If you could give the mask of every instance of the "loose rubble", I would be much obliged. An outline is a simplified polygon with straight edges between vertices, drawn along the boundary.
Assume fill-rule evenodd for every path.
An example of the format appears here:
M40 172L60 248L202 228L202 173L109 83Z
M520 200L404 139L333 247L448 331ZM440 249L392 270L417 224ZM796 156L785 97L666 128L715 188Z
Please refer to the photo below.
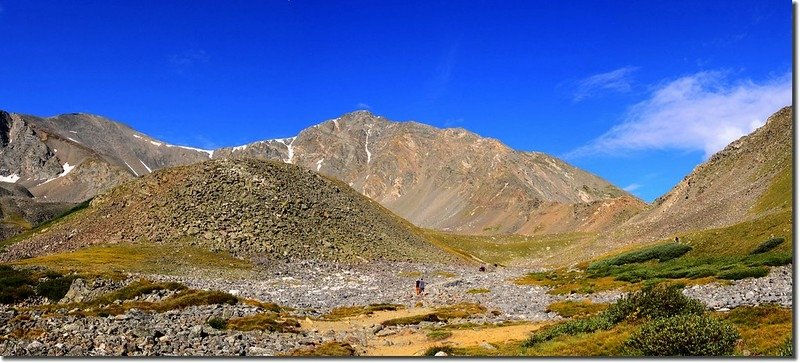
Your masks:
M104 317L76 315L79 311L46 312L31 304L16 306L0 305L0 356L230 356L277 355L331 341L345 342L356 348L356 354L362 354L374 338L408 333L444 326L444 322L385 327L378 324L354 326L348 331L303 330L298 333L222 330L213 329L207 322L212 318L243 317L265 312L264 308L241 304L197 306L159 313L132 309L123 314ZM498 323L512 321L541 321L562 319L556 314L545 310L554 301L589 299L596 302L612 302L624 294L614 291L585 295L549 295L545 287L517 285L511 281L527 271L514 268L491 268L485 272L455 266L405 263L393 263L376 266L349 266L305 263L272 267L258 271L251 280L208 279L199 277L145 276L154 280L182 282L192 288L228 291L239 296L274 302L295 309L299 316L317 317L336 307L389 302L403 304L410 308L420 305L432 308L470 300L481 304L491 313L448 323ZM700 299L711 308L724 310L743 305L775 304L790 307L792 303L792 265L774 268L768 276L737 281L729 285L713 284L684 288L685 295ZM72 287L82 293L72 295L71 301L92 295L91 285L102 291L112 285L99 281L76 281ZM150 302L168 298L174 291L156 291L136 299ZM420 277L428 281L426 294L419 296L413 293L413 282ZM474 289L487 289L486 293L467 293ZM134 276L121 285L142 277Z

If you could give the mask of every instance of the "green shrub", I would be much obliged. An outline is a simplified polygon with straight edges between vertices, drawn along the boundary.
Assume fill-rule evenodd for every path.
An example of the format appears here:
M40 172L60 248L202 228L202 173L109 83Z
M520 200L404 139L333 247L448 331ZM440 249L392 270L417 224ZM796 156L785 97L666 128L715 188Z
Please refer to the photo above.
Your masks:
M444 330L435 330L430 332L426 335L429 340L436 341L443 340L448 338L452 336L452 332Z
M769 251L773 249L784 242L786 240L780 236L776 238L772 238L758 245L754 250L750 252L751 255L764 253Z
M26 285L5 288L0 291L0 303L5 304L10 304L23 301L24 300L35 295L34 290L30 286Z
M706 307L698 300L687 297L682 293L677 285L665 285L649 285L618 300L607 309L597 315L584 318L571 320L539 330L523 343L523 347L531 347L539 343L551 340L563 335L572 335L610 329L616 324L626 319L655 319L683 315L701 315L706 311Z
M36 287L36 291L37 295L48 298L50 301L57 302L65 296L74 280L80 277L76 275L71 275L69 276L50 279L40 283Z
M645 324L626 341L625 346L647 356L723 356L732 354L739 334L733 327L719 320L707 316L681 315L651 321Z
M786 253L768 254L753 255L743 260L747 265L752 267L757 266L782 266L793 263L793 257L791 252Z
M536 332L521 345L524 347L531 347L537 344L551 340L564 335L574 335L584 333L591 333L600 330L608 330L617 322L611 321L605 313L585 318L571 320L552 326L548 327Z
M627 318L631 318L636 319L640 318L655 319L679 315L701 315L706 311L706 307L698 300L685 296L677 285L668 285L661 284L657 285L647 285L640 290L629 294L613 304L610 309L605 312L610 320L616 323Z
M213 328L218 330L222 330L226 328L227 326L227 320L224 319L219 317L214 317L208 320L209 327L210 326Z
M677 258L684 255L692 249L690 246L677 243L668 243L666 244L654 246L626 253L607 259L596 262L590 265L588 270L598 269L604 266L618 266L635 263L640 263L656 259L663 262Z
M718 278L730 280L738 280L746 278L755 277L763 277L769 274L769 267L759 266L756 267L740 267L734 268L718 273L717 276Z

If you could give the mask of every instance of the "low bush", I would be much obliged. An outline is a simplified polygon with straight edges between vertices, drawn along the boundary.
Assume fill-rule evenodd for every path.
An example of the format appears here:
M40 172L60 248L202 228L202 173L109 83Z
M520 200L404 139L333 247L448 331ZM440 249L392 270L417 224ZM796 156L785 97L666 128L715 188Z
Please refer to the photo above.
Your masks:
M775 253L752 255L747 258L743 261L749 266L753 267L758 266L782 266L793 263L793 257L791 252L785 252L783 253Z
M275 332L286 332L297 333L300 326L300 324L297 320L290 318L281 318L278 314L272 313L263 313L254 315L231 319L226 322L225 328L233 330L244 331L251 331L255 330Z
M656 259L660 262L671 260L682 256L692 249L690 246L677 243L666 243L668 244L658 245L626 253L607 259L592 263L587 270L594 270L602 268L604 266L619 266L629 264L645 262Z
M663 285L649 285L618 300L603 312L589 317L576 319L548 327L536 332L527 340L523 343L523 347L531 347L537 344L551 340L564 335L573 335L611 329L614 325L627 319L654 319L684 315L702 315L706 310L705 306L698 300L689 298L682 294L679 287L674 285L667 286Z
M589 317L571 320L563 323L548 327L536 332L521 345L524 347L531 347L537 344L545 342L564 335L574 335L584 333L591 333L600 330L609 330L615 323L605 314L601 314Z
M628 318L637 319L642 318L653 319L681 315L701 315L706 311L706 307L698 300L685 296L677 285L670 285L660 284L658 285L648 285L637 291L629 294L616 302L605 312L609 317L611 321L618 322Z
M54 302L57 302L63 298L69 290L72 282L80 276L75 275L71 275L69 276L52 278L40 283L36 287L36 291L37 295L45 297Z
M487 310L486 308L478 304L469 302L464 302L453 305L439 308L437 308L433 313L390 319L381 323L382 325L387 326L412 325L427 321L428 322L443 322L452 319L461 318L465 318L476 315L485 314Z
M448 338L452 336L452 332L444 330L435 330L430 332L426 335L429 340L436 341L443 340Z
M738 280L746 278L755 277L763 277L769 274L769 267L759 266L755 267L735 267L721 272L717 274L717 277L721 279L732 280Z
M575 317L579 316L592 315L606 309L610 305L606 304L602 304L592 303L590 300L578 301L565 300L552 303L547 307L547 312L556 312L561 316L567 318Z
M749 253L752 255L759 254L767 252L773 249L784 242L786 240L780 236L776 238L772 238L759 244L754 250Z
M719 320L707 316L687 315L680 315L651 321L645 324L626 341L625 346L645 356L724 356L732 354L739 334L733 327Z
M215 329L220 330L224 330L227 326L227 320L224 319L219 317L214 317L210 319L207 321L208 325Z

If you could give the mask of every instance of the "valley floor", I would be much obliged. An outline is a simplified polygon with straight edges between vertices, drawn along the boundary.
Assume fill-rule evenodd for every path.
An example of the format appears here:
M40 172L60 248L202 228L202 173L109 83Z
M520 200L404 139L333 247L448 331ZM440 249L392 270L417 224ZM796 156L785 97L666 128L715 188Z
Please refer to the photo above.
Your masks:
M159 312L136 309L123 309L107 316L82 316L72 304L56 308L47 305L23 304L16 306L0 305L0 355L264 355L301 354L326 349L358 355L421 355L430 347L446 344L457 347L473 347L486 354L512 354L498 349L523 340L540 327L562 318L557 313L548 311L548 305L561 300L612 302L624 293L617 291L590 294L550 295L547 287L515 284L513 280L530 271L516 268L492 268L482 273L475 268L397 263L385 263L352 267L307 262L284 266L259 267L247 278L214 278L199 274L178 277L163 275L133 275L126 283L145 278L154 281L175 281L197 290L220 290L240 297L240 303L192 306ZM699 299L712 308L723 311L744 305L776 304L788 308L792 307L792 265L774 268L767 277L739 280L727 285L715 284L684 288L685 294ZM220 329L209 327L209 320L216 317L232 321L238 318L277 317L266 304L242 303L246 298L276 303L284 308L285 314L297 320L297 326L287 331ZM441 321L413 321L414 317L462 306L464 302L477 303L486 309ZM365 306L370 304L399 304L405 307L394 311L377 311L367 314L354 314L331 318L336 308ZM170 299L174 292L154 291L136 298L139 302L156 303ZM413 291L414 280L421 277L428 282L425 295L417 296ZM388 324L393 319L412 319L404 324ZM112 307L126 302L116 301L107 305Z

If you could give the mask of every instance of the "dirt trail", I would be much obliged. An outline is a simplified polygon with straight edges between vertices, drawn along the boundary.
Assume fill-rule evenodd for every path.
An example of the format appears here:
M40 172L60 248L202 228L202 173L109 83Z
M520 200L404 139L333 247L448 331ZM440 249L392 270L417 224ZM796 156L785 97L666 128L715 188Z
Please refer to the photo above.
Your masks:
M323 332L331 330L336 332L349 331L358 328L368 327L390 319L431 313L435 310L431 308L413 308L411 309L404 309L396 311L377 311L369 315L363 315L335 321L315 321L310 319L306 319L300 322L302 330L317 330Z
M452 336L446 339L438 341L432 341L427 338L427 331L416 332L409 330L391 336L376 338L369 343L366 355L373 356L418 356L423 354L428 348L439 345L448 345L458 347L465 347L476 346L485 342L495 345L512 341L525 340L531 332L541 327L543 323L526 323L520 325L493 327L479 327L461 330L452 330Z

